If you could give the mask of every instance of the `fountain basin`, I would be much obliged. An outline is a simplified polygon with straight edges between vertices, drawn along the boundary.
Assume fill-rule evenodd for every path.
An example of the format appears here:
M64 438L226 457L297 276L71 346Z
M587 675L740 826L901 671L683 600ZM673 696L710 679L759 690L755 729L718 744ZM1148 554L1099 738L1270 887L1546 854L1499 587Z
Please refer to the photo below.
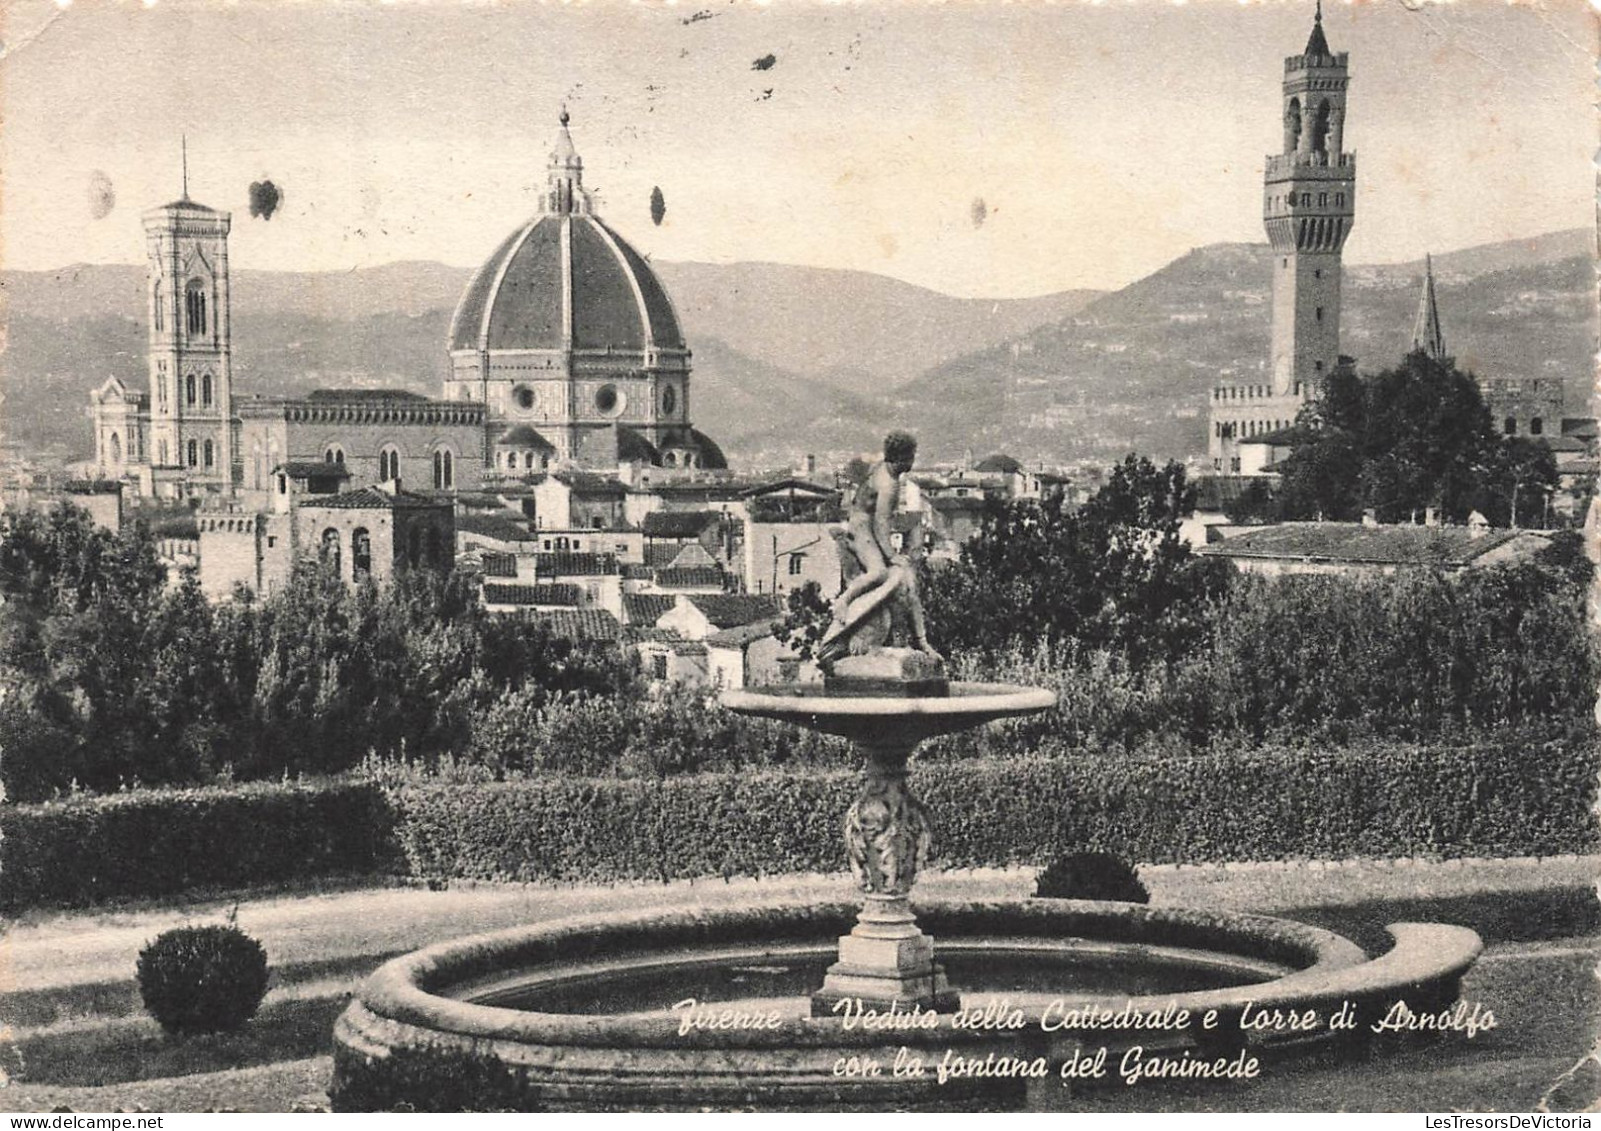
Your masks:
M1030 1103L1024 1080L1003 1078L947 1081L894 1078L889 1067L903 1046L936 1063L947 1048L960 1056L1056 1057L1066 1045L1129 1042L1176 1047L1195 1043L1196 1033L1044 1031L1038 1021L1053 1002L1152 1012L1175 1006L1236 1016L1247 1003L1291 1007L1354 997L1365 1002L1404 989L1409 1000L1452 998L1466 963L1368 962L1357 946L1327 931L1274 918L1082 901L920 902L918 916L941 936L942 951L969 981L961 1006L972 1010L1003 997L1030 1019L1015 1030L958 1029L947 1015L932 1029L852 1027L839 1016L810 1017L804 988L830 954L822 941L850 926L856 904L776 904L740 909L662 911L581 917L455 941L392 960L371 977L335 1027L336 1082L381 1071L396 1048L427 1046L496 1060L531 1086L543 1104L554 1109L753 1107L830 1109L969 1105L1014 1110ZM777 1018L770 1028L681 1028L684 1013L671 1007L689 997L743 1014ZM840 1076L852 1059L883 1064L882 1076ZM1263 1039L1233 1026L1220 1031L1240 1046ZM1409 950L1441 956L1437 938L1420 939ZM1150 992L1112 991L1117 984Z
M1056 696L1048 690L1009 684L959 681L950 683L948 695L913 697L830 694L819 685L784 685L722 692L721 704L736 712L788 722L798 726L859 741L892 738L913 745L927 738L971 728L991 721L1035 713L1055 706Z

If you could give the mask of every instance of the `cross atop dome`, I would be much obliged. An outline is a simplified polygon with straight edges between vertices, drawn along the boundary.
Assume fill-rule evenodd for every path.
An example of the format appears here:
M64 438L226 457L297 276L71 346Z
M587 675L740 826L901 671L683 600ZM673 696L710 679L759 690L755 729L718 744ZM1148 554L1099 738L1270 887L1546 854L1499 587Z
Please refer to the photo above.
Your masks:
M545 212L559 215L591 213L593 205L592 199L582 186L582 161L571 138L568 126L571 118L564 104L559 115L559 131L549 158L547 188L544 204Z

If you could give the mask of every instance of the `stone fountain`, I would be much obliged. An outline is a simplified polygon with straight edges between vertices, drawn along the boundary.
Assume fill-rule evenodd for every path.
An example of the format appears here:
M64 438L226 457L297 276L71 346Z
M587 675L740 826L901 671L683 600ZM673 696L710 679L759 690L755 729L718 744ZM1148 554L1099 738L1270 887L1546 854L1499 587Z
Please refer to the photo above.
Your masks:
M1361 1028L1264 1035L1241 1023L1250 1011L1350 1013L1365 1024L1400 996L1421 1007L1448 1007L1481 947L1473 931L1431 924L1395 924L1393 949L1375 958L1330 931L1261 916L1075 900L925 901L917 910L941 938L938 955L909 901L917 875L930 858L934 822L907 786L907 762L923 739L1053 707L1051 692L1008 684L948 681L942 659L927 644L911 563L888 551L887 500L910 462L886 446L886 458L859 492L841 548L849 578L818 648L824 681L724 692L727 708L851 739L863 758L863 786L843 820L844 851L861 891L859 904L783 901L743 906L580 916L441 944L388 962L371 977L335 1026L335 1107L357 1110L364 1097L426 1087L400 1050L435 1050L453 1075L471 1069L490 1106L512 1103L567 1110L744 1108L1056 1110L1073 1100L1064 1080L1085 1045L1153 1044L1149 1035L1110 1037L1087 1017L1191 1010L1221 1019L1215 1031L1166 1033L1161 1051L1176 1057L1287 1055L1313 1045L1361 1039ZM851 1069L906 1057L1049 1066L1047 1078L996 1075L945 1079ZM1021 1028L957 1025L960 1012L992 1007L999 993L1015 1008ZM934 1020L911 1028L852 1025L844 1012ZM948 978L944 965L961 963L961 979ZM842 930L832 955L821 943ZM699 1012L675 1013L684 998Z

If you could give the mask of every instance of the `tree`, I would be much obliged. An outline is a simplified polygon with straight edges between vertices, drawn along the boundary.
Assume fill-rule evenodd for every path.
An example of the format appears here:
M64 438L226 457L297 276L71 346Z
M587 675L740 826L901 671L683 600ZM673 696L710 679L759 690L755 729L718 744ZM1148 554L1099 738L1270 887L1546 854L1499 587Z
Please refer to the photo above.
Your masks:
M1113 469L1105 486L1075 513L1057 496L1036 504L1028 501L988 502L979 534L964 547L960 561L947 567L925 567L925 601L937 647L996 654L1015 642L1056 644L1070 641L1118 652L1132 668L1169 660L1189 651L1204 635L1203 608L1209 598L1224 591L1229 571L1222 562L1195 559L1179 534L1179 522L1192 511L1194 494L1180 464L1158 468L1144 457L1130 457Z
M1329 376L1316 400L1302 415L1310 433L1282 466L1280 504L1283 518L1353 520L1369 509L1383 522L1415 521L1431 508L1450 521L1462 522L1476 508L1493 520L1510 512L1514 484L1525 482L1537 492L1555 484L1534 453L1510 448L1496 432L1475 379L1447 362L1413 350L1398 366L1364 379L1344 366Z

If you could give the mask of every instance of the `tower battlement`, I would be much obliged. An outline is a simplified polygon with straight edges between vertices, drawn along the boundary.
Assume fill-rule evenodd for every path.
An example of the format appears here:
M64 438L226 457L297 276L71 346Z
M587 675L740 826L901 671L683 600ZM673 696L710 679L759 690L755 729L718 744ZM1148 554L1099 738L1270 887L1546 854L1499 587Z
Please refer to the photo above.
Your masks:
M1308 151L1293 152L1267 155L1265 161L1265 179L1271 182L1287 178L1336 181L1354 179L1357 165L1355 154Z
M1286 73L1313 70L1346 70L1348 65L1348 53L1342 52L1330 56L1302 54L1286 57L1284 61L1284 69Z

